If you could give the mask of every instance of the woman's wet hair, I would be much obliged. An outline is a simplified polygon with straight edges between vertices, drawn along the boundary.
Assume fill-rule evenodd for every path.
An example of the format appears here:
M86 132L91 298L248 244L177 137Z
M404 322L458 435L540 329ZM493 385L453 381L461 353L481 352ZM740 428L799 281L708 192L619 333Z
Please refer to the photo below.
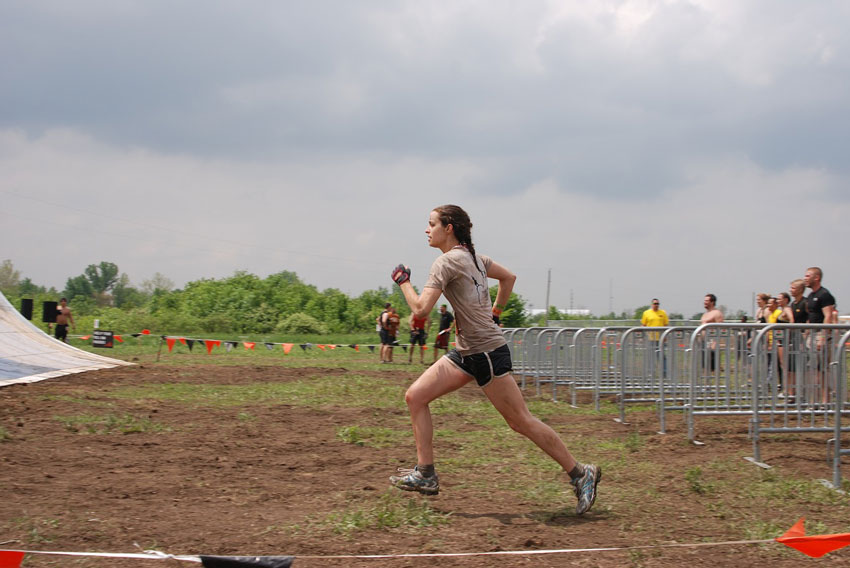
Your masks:
M451 224L453 228L453 232L459 243L469 250L473 257L477 269L480 269L477 263L474 246L472 242L471 234L472 224L468 214L459 206L449 204L434 208L433 211L438 213L441 224L445 227Z

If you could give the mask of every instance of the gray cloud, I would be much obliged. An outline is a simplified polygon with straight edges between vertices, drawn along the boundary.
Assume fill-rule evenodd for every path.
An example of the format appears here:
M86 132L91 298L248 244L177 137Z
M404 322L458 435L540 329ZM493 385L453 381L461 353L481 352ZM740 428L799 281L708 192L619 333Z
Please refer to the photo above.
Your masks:
M0 11L0 190L66 202L109 219L128 209L161 221L165 230L137 245L138 280L168 269L155 264L164 258L186 272L175 279L227 274L234 269L252 267L259 272L297 264L330 287L321 258L342 259L368 268L351 290L384 285L370 256L381 250L378 224L418 245L422 233L410 208L464 200L496 222L476 221L484 239L512 251L524 237L503 238L498 230L518 231L545 218L546 227L563 227L569 247L538 227L528 237L546 243L547 254L517 253L515 261L530 273L551 262L598 264L599 250L586 248L588 233L604 226L606 254L625 241L631 257L621 268L628 274L643 273L642 250L660 250L678 259L681 242L697 248L707 240L745 270L751 270L753 233L743 230L715 238L709 212L689 192L709 197L729 226L756 223L759 205L771 201L768 188L795 180L797 190L818 191L818 203L842 212L847 203L848 40L842 29L850 10L844 2L611 2L426 2L272 2L268 3L144 2L4 3ZM311 234L317 254L275 252L272 263L262 261L270 238L293 239L308 228L292 216L310 217L311 207L324 208ZM206 235L212 225L225 228L252 246L168 245L180 234ZM593 271L603 280L586 291L595 310L607 309L606 266ZM647 210L662 216L661 227L676 227L685 235L672 242L644 220ZM391 242L385 253L428 261L430 251ZM83 247L68 243L66 253L78 269L103 258L81 258ZM76 227L91 223L90 213L71 214L61 221ZM376 206L394 209L393 222L376 222ZM358 252L338 253L338 241L358 242ZM100 229L124 236L127 223ZM114 258L127 249L97 250ZM197 251L219 260L199 263Z

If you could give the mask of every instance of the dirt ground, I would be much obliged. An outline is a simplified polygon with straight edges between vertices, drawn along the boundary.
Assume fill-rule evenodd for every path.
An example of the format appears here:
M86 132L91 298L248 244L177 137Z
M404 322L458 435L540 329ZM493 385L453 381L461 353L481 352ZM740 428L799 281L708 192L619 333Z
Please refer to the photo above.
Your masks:
M709 443L701 448L685 444L682 419L672 419L668 436L657 435L657 423L651 412L630 415L632 426L644 439L642 450L665 470L647 478L647 491L670 497L634 504L617 502L616 484L640 484L642 472L629 472L628 467L605 475L595 509L581 518L574 515L574 497L565 491L564 500L542 510L515 495L468 489L450 475L442 476L442 493L428 501L435 510L452 514L449 524L423 529L366 530L347 536L311 529L305 520L341 506L341 500L381 495L388 488L387 476L414 456L412 435L408 446L377 449L344 442L336 433L341 425L373 422L376 409L328 408L317 410L295 406L251 407L252 421L234 420L234 409L189 408L185 405L108 399L113 412L145 412L161 423L178 425L180 433L84 434L66 429L55 417L81 412L74 400L82 397L95 405L105 389L150 383L238 384L267 381L292 381L309 376L345 373L344 369L197 366L193 367L140 366L85 373L29 385L0 388L0 424L9 436L0 446L0 549L129 552L153 548L174 554L295 555L295 566L464 566L710 566L717 568L767 562L774 566L850 564L847 548L816 561L778 545L739 545L650 549L635 549L642 544L702 543L743 539L732 519L749 504L733 504L725 514L714 514L677 482L688 468L737 455L750 455L746 429L720 421L700 423L700 434ZM792 445L766 442L765 457L778 469L804 479L828 477L823 439L800 440ZM592 547L633 547L623 551L530 556L505 556L423 559L339 560L309 558L305 556L587 548ZM565 415L549 421L566 439L592 431L597 437L623 438L623 427L607 415ZM99 559L28 555L23 566L173 566L175 561ZM397 366L387 370L361 372L398 385L400 394L415 375L407 367ZM835 521L838 506L827 503L804 512L812 520ZM451 427L463 430L463 416L441 418ZM510 471L479 471L482 476L510 476ZM476 388L465 388L461 397L482 397ZM783 510L775 522L785 524L790 515ZM285 530L300 523L304 530Z

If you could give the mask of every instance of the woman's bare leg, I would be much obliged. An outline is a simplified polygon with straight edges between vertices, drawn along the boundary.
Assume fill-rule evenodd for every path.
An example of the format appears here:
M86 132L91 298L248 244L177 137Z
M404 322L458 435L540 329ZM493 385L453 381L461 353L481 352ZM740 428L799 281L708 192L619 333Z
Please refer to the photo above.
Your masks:
M565 444L554 430L531 414L513 376L509 375L495 378L483 389L489 400L500 413L512 429L525 436L556 461L566 472L570 472L577 465L577 461L568 450Z
M419 465L429 465L434 463L433 442L433 425L429 406L430 402L444 395L454 391L469 383L473 378L456 367L447 358L443 357L425 371L408 389L405 395L405 400L410 411L417 451L417 460Z

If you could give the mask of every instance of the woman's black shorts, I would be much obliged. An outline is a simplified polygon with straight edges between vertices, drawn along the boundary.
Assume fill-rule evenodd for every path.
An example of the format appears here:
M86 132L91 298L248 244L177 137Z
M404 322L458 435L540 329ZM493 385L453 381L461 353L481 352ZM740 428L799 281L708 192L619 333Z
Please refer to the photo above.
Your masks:
M500 377L509 374L512 370L512 365L510 351L506 344L490 352L480 353L463 356L455 349L449 351L446 356L453 363L463 371L475 378L478 385L483 387L490 383L493 378Z

